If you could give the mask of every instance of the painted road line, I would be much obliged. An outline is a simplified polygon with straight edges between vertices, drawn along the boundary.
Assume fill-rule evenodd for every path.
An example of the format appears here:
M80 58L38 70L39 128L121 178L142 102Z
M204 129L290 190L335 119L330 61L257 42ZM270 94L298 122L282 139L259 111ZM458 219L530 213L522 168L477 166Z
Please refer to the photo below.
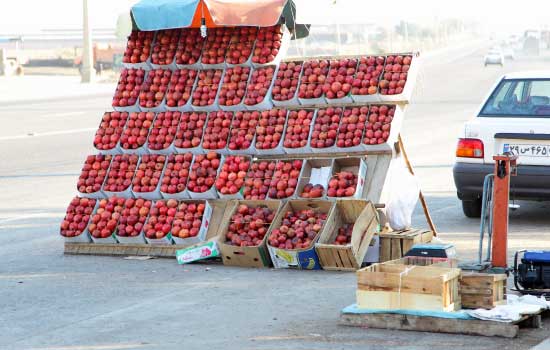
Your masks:
M53 113L49 114L41 115L41 117L46 118L65 117L73 116L77 116L86 114L86 112L82 111L75 111L73 112L57 113Z
M29 219L46 218L63 218L65 214L57 212L58 213L52 213L42 212L44 213L27 214L14 216L2 219L0 219L0 225L2 225L6 223L11 222Z
M49 173L51 174L45 173L39 173L35 174L22 174L4 175L0 175L0 179L10 179L31 178L38 178L57 177L69 177L78 176L81 174L79 173Z
M9 136L0 137L0 141L4 141L22 139L33 137L39 137L50 136L70 134L78 133L82 133L96 131L97 127L92 128L83 128L63 130L54 131L38 133L30 132L26 134L15 135Z

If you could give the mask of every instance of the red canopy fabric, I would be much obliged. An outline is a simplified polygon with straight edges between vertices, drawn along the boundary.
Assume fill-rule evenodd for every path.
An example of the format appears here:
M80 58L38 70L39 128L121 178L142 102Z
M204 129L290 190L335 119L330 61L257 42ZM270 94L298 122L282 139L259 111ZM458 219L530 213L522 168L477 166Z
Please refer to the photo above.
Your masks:
M215 25L236 26L256 26L265 27L277 24L282 13L286 0L201 0L205 5ZM197 9L197 13L201 11L201 3Z

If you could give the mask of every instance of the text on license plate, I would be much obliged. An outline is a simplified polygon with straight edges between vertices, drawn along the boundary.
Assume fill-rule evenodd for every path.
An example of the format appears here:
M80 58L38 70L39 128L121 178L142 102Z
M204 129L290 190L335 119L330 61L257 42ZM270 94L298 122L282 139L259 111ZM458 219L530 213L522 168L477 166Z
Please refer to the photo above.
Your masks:
M503 154L508 152L514 155L522 156L539 157L550 157L550 145L521 144L503 144Z

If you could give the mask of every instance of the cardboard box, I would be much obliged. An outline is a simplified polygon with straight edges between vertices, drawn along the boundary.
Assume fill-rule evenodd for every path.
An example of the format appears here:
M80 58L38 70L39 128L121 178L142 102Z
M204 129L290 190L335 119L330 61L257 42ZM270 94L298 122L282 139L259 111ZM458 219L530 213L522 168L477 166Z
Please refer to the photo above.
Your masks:
M227 232L230 224L231 218L235 213L240 204L244 204L250 207L269 207L275 214L275 219L277 218L281 205L281 201L277 200L237 200L231 202L228 206L224 220L220 227L219 234L219 239L218 243L224 265L248 267L269 267L271 262L266 245L267 238L271 231L272 223L269 227L260 245L252 247L243 247L231 245L225 243L225 235Z
M179 250L176 250L176 258L179 264L184 264L219 256L220 252L216 242L215 241L206 242L187 248Z
M327 219L320 233L314 238L313 243L309 248L297 249L290 250L273 247L267 244L271 259L275 268L290 268L316 270L322 269L315 248L315 244L324 231L333 229L331 225L332 219L332 210L334 205L331 201L308 200L290 200L283 205L274 221L268 234L274 229L280 227L283 217L288 210L297 211L308 209L312 209L327 214Z
M298 198L303 198L299 195L303 192L304 186L310 183L314 185L319 184L324 187L324 192L322 198L326 198L326 191L328 187L328 182L332 174L332 159L306 159L302 168L302 173L297 187L296 194Z
M360 268L374 236L380 230L376 209L372 203L364 200L337 200L331 215L331 223L323 230L318 242L315 247L321 266L326 270L335 270L354 271ZM351 241L348 245L337 245L333 243L338 233L338 229L344 225L354 223Z
M337 174L343 171L347 171L357 175L357 183L356 190L353 196L349 197L328 197L326 198L333 199L359 199L363 198L364 187L366 182L367 166L366 159L363 157L351 157L347 158L335 158L332 167L332 178Z

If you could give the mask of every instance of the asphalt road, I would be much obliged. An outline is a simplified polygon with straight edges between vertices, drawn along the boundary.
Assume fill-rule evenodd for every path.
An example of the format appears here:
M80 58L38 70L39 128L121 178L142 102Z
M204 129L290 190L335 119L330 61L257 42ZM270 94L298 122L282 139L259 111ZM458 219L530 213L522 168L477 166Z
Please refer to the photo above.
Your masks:
M58 226L70 199L85 155L92 152L91 142L102 113L110 104L110 92L102 95L20 103L0 103L0 118L4 126L0 130L0 309L0 349L59 349L66 350L127 349L386 349L436 349L452 347L458 349L526 349L536 344L549 334L549 329L523 330L519 339L505 339L338 327L337 322L340 309L354 302L355 275L351 273L245 269L211 265L178 266L175 261L162 259L143 261L104 257L63 256L63 243L58 234ZM455 142L463 122L470 118L496 78L506 71L545 68L549 61L530 59L519 59L503 67L482 67L482 50L467 50L461 54L454 53L427 58L418 83L416 96L406 115L403 137L442 239L455 243L462 257L473 258L476 252L479 221L463 217L452 179ZM511 214L510 252L518 248L550 247L548 204L521 203L521 208ZM418 209L414 216L414 226L425 227L423 216Z

